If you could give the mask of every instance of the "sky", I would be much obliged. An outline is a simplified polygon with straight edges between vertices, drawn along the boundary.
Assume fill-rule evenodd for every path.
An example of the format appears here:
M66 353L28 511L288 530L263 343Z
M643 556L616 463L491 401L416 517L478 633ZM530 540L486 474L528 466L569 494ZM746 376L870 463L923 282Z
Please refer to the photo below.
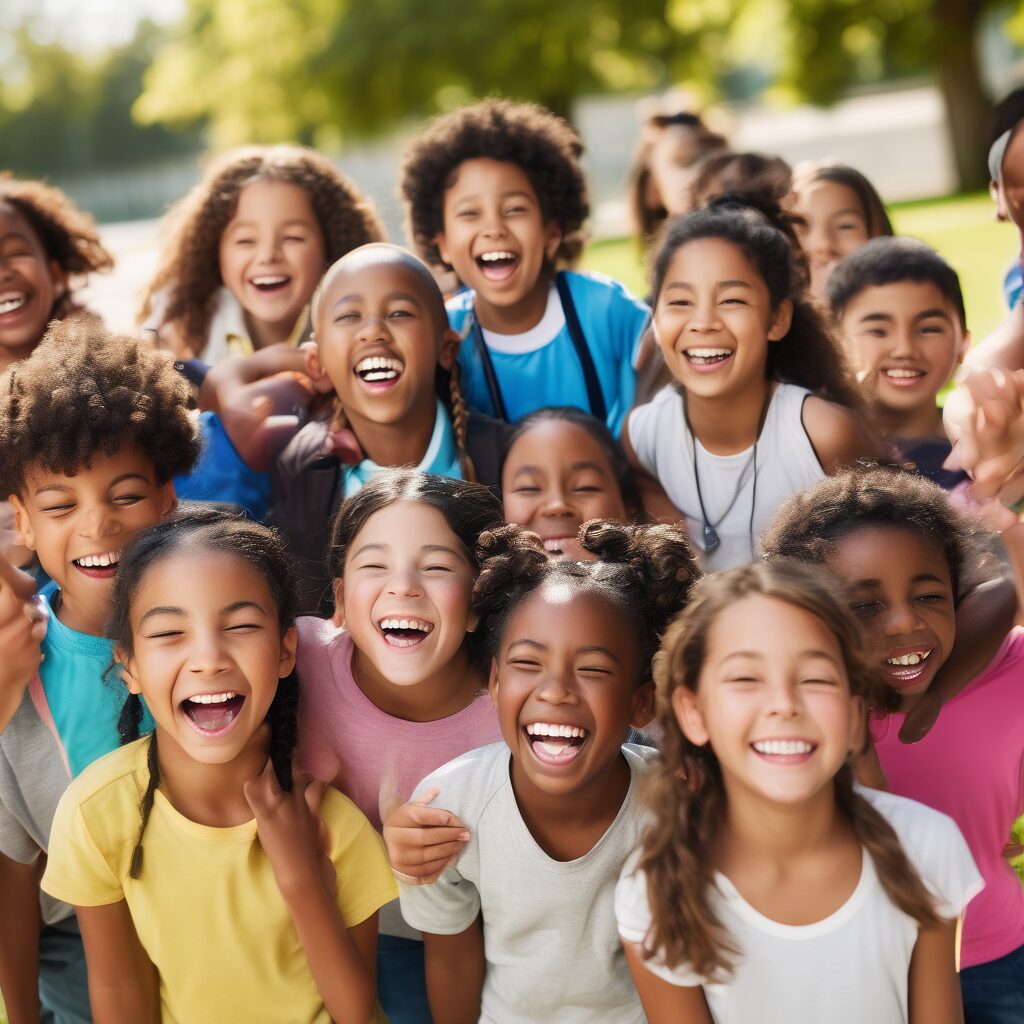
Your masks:
M95 52L130 41L138 22L147 16L162 24L171 24L184 12L185 0L0 0L0 5L4 10L4 20L13 25L31 17L32 30L41 42L58 41L67 47L85 52Z

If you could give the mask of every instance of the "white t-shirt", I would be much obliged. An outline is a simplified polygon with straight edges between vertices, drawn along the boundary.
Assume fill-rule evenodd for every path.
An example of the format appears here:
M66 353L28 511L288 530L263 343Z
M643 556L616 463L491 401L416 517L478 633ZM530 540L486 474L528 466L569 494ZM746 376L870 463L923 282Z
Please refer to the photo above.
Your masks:
M497 743L472 751L448 763L421 783L416 794L435 786L441 792L435 803L456 813L472 835L457 864L430 886L401 886L401 911L407 923L426 933L457 934L467 929L482 911L486 967L480 1023L487 1024L641 1024L646 1020L617 936L614 909L615 884L626 858L638 843L643 823L637 781L657 752L649 748L627 745L622 748L632 773L629 788L618 814L602 838L582 857L565 863L552 859L538 845L521 817L510 779L510 751L504 743Z
M915 921L892 904L881 885L871 856L865 852L860 880L851 897L829 917L810 925L790 926L768 919L747 903L728 879L719 873L711 905L739 952L731 977L724 983L703 984L715 1024L818 1024L899 1024L908 1020L908 969L919 929ZM984 884L963 838L952 819L917 802L888 793L863 789L859 790L893 826L908 857L937 901L937 912L946 919L955 919ZM637 854L625 866L616 890L615 907L620 934L625 941L639 945L645 942L651 921L645 875L635 869ZM704 981L684 964L669 969L655 957L644 962L649 970L672 984L692 987Z

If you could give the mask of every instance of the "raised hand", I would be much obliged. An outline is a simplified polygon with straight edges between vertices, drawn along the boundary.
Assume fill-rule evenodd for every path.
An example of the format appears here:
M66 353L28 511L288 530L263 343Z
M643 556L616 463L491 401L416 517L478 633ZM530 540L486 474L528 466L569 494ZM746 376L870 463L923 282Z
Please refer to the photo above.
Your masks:
M37 671L42 660L41 644L46 632L48 615L45 603L36 596L36 585L32 577L14 567L4 556L0 554L0 652L4 655L0 659L0 733L5 728L21 702L25 688Z
M403 802L396 796L387 801L382 811L383 834L393 872L400 881L411 885L428 884L436 880L447 867L455 865L470 836L463 823L449 811L429 806L439 794L439 789L430 789L415 801Z

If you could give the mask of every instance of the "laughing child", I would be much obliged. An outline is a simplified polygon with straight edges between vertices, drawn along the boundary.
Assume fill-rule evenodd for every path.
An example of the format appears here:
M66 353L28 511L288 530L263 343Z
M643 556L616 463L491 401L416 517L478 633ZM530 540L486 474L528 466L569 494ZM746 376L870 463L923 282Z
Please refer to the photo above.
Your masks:
M1 905L20 910L18 925L3 930L4 997L10 1013L38 1012L38 1002L73 1021L88 1019L83 983L84 962L71 907L45 899L40 927L37 858L47 850L54 810L68 783L96 758L117 747L120 702L102 678L114 655L112 644L103 637L120 550L135 532L161 520L176 503L171 477L190 468L198 449L187 408L188 388L167 355L148 350L131 339L112 336L91 319L76 319L54 326L32 355L9 371L0 404L0 490L13 505L22 543L34 552L57 589L51 598L39 672L31 679L9 674L14 667L6 658L0 668L0 689L27 688L13 717L0 736L0 853L3 857Z
M612 280L567 270L581 253L581 231L589 210L585 178L579 162L583 144L567 122L534 105L488 99L438 118L413 142L403 165L401 189L406 204L410 238L430 265L453 270L468 289L447 304L451 325L464 340L459 355L469 407L510 423L543 406L575 405L604 420L616 436L635 391L634 355L649 310Z

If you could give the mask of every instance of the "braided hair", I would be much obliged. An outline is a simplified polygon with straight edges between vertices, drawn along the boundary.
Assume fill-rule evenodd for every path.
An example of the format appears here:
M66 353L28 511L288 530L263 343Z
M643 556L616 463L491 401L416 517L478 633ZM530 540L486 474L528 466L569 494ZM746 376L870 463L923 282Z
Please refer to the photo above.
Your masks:
M277 610L278 625L282 634L293 625L298 605L292 567L283 544L275 532L241 516L213 505L184 505L176 515L138 534L123 552L115 582L112 612L108 632L121 654L130 658L134 650L131 616L132 603L150 569L185 546L229 553L251 565L265 580ZM279 785L287 792L292 788L292 756L296 742L299 689L296 671L281 679L266 718L271 730L269 757ZM160 781L156 731L149 736L147 752L148 780L140 801L140 826L128 873L133 879L141 876L143 857L143 838ZM143 714L142 697L129 693L119 714L118 727L121 744L137 741Z

